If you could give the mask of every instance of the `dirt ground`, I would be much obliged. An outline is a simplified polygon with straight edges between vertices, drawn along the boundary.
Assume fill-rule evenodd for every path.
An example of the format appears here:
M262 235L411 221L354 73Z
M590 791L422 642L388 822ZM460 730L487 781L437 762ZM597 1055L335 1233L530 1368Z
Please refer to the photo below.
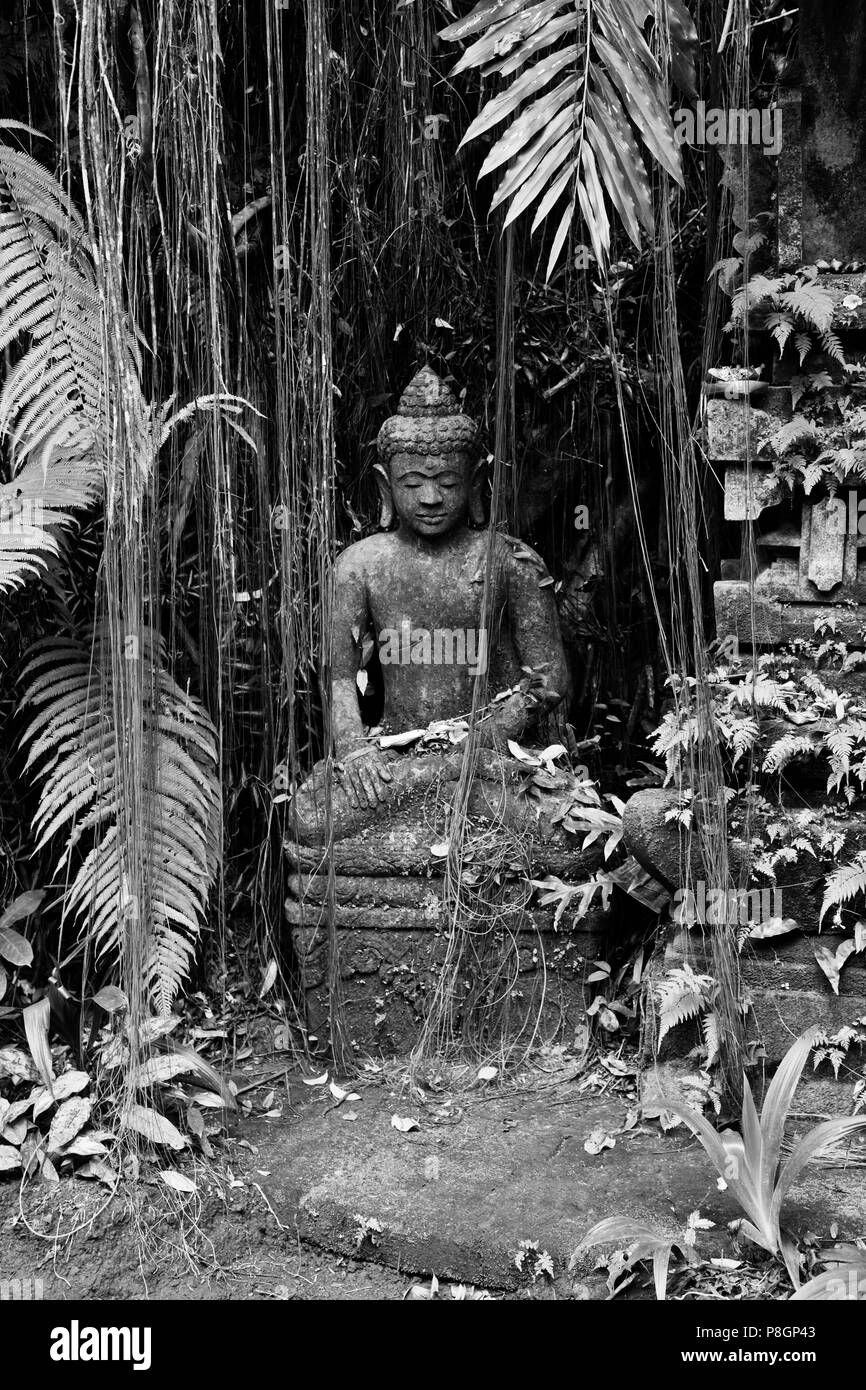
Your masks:
M208 1202L194 1216L180 1216L159 1193L136 1208L127 1197L118 1196L107 1209L90 1187L82 1197L83 1182L68 1181L24 1195L22 1217L17 1183L4 1182L0 1190L0 1280L42 1280L42 1297L54 1300L178 1299L189 1300L357 1300L396 1301L410 1296L414 1278L382 1266L317 1250L276 1227L263 1200L235 1201L228 1211Z
M710 1225L698 1233L702 1270L696 1284L683 1265L680 1297L786 1297L782 1267L740 1247L727 1224L739 1214L698 1145L682 1130L667 1134L638 1118L634 1064L605 1058L587 1070L565 1052L553 1052L525 1074L489 1085L451 1077L413 1086L401 1069L375 1068L352 1080L265 1072L244 1083L242 1110L221 1130L221 1111L213 1121L209 1153L147 1155L114 1195L96 1182L65 1176L58 1182L10 1175L0 1180L0 1281L39 1279L46 1299L375 1300L438 1298L605 1299L609 1291L595 1251L570 1268L570 1256L593 1224L612 1215L631 1215L672 1236L682 1235L697 1214ZM866 1235L866 1152L850 1153L847 1167L819 1162L792 1192L789 1218L807 1242ZM164 1173L182 1173L194 1191L174 1192L164 1181ZM628 1289L626 1297L652 1297L643 1275Z

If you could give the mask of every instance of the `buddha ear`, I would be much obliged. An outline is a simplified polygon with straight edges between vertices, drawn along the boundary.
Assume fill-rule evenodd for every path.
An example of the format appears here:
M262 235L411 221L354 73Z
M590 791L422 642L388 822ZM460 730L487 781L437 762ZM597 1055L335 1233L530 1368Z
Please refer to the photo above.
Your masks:
M469 513L472 524L481 527L486 526L487 518L483 494L483 489L485 474L484 463L479 459L472 469L469 498Z
M388 530L393 526L394 518L394 507L393 498L389 475L386 466L381 463L377 463L373 466L380 498L380 506L379 527L383 530Z

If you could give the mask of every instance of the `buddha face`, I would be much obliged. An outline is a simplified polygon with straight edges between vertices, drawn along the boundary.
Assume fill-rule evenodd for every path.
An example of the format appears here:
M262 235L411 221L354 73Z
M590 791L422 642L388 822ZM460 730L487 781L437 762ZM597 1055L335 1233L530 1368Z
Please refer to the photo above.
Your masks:
M393 505L400 522L420 536L429 539L445 535L465 521L470 509L470 496L473 483L473 473L468 456L460 453L426 456L396 453L390 461L389 478Z

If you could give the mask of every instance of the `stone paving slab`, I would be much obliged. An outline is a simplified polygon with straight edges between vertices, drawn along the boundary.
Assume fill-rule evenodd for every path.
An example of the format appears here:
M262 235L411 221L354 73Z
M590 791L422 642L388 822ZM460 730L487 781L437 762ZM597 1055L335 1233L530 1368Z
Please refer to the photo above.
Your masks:
M258 1146L257 1164L270 1175L260 1180L276 1215L303 1239L329 1251L364 1256L414 1274L439 1276L496 1289L514 1288L521 1280L513 1262L521 1241L535 1241L552 1256L557 1276L564 1274L569 1257L589 1228L604 1217L627 1214L672 1233L684 1231L690 1213L697 1209L720 1228L709 1236L708 1253L718 1254L729 1221L740 1213L727 1193L721 1193L704 1151L679 1128L665 1136L656 1124L616 1135L615 1146L591 1156L583 1145L595 1129L614 1134L625 1122L627 1101L579 1093L575 1084L557 1083L543 1090L472 1091L454 1098L450 1117L441 1113L441 1104L420 1105L386 1084L359 1084L362 1100L337 1106L323 1094L288 1119L244 1125L246 1134ZM815 1167L793 1192L788 1211L791 1226L826 1237L835 1221L840 1239L866 1234L866 1167ZM591 1275L594 1257L583 1259L575 1277L588 1283L594 1297L605 1297L603 1283ZM418 1120L419 1129L401 1134L390 1123L393 1115ZM379 1223L360 1241L363 1222ZM348 1108L358 1116L354 1121L343 1118Z

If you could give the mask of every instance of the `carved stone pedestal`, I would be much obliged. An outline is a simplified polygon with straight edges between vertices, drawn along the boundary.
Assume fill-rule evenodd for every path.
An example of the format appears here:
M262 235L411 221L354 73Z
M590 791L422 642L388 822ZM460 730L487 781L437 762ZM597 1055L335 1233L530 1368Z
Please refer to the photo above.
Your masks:
M447 949L449 925L443 905L443 877L367 877L338 874L335 907L343 1002L350 1043L361 1054L405 1054L414 1046ZM510 1034L531 1033L538 1017L540 1039L572 1038L587 1005L583 980L606 951L607 917L593 912L574 929L554 929L552 909L523 908L526 891L515 887L504 895L501 930L494 930L488 944L503 962L496 999L507 999ZM293 878L286 910L297 958L303 969L308 1028L323 1042L328 1038L328 940L325 874L300 873ZM455 1018L459 1017L465 993L454 1000Z
M349 813L338 815L340 835L331 847L335 881L334 924L337 936L344 1012L350 1041L359 1053L401 1054L413 1048L447 950L451 922L444 904L444 849L448 808L462 761L460 753L432 760L406 759L392 767L398 794L372 823L355 823ZM606 952L607 915L596 911L571 929L572 911L555 927L555 907L527 906L533 894L529 879L553 874L570 884L586 883L603 860L598 843L581 852L578 841L549 819L556 802L527 800L521 791L527 771L517 762L483 752L468 802L473 819L466 844L479 846L477 861L467 857L465 882L461 885L461 930L482 932L496 978L494 1010L503 1004L511 1036L539 1025L538 1039L572 1038L588 1002L583 981ZM304 983L307 1026L323 1045L329 1040L327 876L322 846L294 844L284 846L295 871L285 909ZM472 884L473 870L483 880L485 855L501 857L502 888L492 890L498 901L476 922L478 889ZM454 1006L456 1020L466 997L458 991Z

